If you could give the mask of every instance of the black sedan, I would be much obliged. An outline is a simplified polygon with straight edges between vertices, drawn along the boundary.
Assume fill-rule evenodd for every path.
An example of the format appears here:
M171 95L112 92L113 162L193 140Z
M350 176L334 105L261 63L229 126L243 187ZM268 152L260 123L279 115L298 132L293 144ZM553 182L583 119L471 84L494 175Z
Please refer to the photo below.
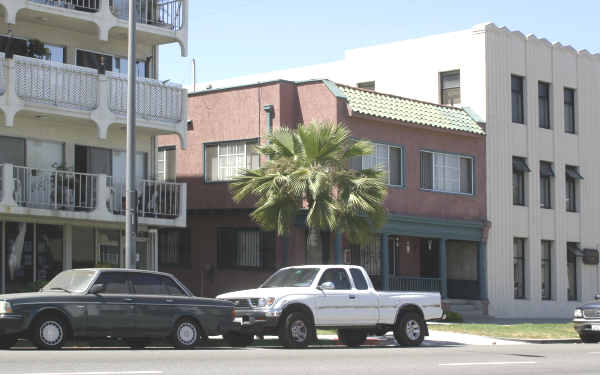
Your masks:
M585 343L596 343L600 342L600 301L588 304L576 309L574 313L574 327L581 339ZM596 300L600 300L600 295L596 295Z
M189 349L201 344L211 335L219 335L231 329L234 315L232 303L220 300L194 297L176 278L169 274L145 271L109 269L81 269L62 272L37 293L0 295L0 349L7 349L15 345L17 338L29 338L39 349L57 349L62 347L67 339L78 338L89 340L110 338L123 339L131 348L143 348L153 341L167 338L178 349Z

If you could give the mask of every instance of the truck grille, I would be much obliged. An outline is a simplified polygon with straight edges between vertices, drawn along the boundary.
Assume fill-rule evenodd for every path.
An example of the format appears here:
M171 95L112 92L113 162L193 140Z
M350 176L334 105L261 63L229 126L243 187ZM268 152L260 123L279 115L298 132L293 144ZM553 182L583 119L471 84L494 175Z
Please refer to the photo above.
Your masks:
M600 318L600 309L584 309L583 312L584 318Z
M235 309L245 309L250 308L250 303L248 299L229 299L229 301L233 303Z

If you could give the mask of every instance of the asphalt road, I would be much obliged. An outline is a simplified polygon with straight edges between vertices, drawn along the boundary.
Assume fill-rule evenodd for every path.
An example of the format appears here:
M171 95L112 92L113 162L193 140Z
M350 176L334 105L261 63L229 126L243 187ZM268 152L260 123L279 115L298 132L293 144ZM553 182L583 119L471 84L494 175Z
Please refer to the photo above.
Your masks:
M288 350L272 347L255 347L243 349L217 348L213 347L189 351L179 351L161 348L136 351L125 349L65 349L61 351L41 351L25 348L8 351L0 351L0 375L14 374L23 375L150 375L173 374L189 375L198 374L250 374L271 375L320 374L333 375L368 374L372 375L389 374L458 374L462 375L525 374L600 374L600 345L568 344L550 344L503 346L462 346L428 342L426 346L415 348L385 347L364 347L355 349L333 346L314 347L304 350Z

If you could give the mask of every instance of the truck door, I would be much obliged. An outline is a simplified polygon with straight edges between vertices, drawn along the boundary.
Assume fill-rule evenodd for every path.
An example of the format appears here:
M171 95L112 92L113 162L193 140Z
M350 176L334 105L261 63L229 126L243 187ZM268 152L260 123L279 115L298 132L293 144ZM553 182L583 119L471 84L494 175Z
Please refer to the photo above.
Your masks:
M355 325L354 319L355 315L356 299L356 295L353 290L346 270L342 268L330 268L325 271L321 277L318 284L319 286L327 282L334 283L335 289L329 290L321 289L321 295L318 300L317 325L324 326L340 326Z
M363 271L358 268L351 268L350 271L351 276L354 283L355 290L353 290L356 297L356 308L353 314L357 324L368 325L376 325L379 321L379 303L378 298L374 290L370 289L364 275Z

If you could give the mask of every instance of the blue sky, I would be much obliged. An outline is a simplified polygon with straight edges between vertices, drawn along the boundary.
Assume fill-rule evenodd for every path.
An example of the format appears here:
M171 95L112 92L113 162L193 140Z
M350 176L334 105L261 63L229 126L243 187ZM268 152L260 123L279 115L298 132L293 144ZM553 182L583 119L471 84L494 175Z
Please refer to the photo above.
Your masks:
M342 59L344 50L428 35L465 29L477 24L490 21L524 33L571 45L577 49L586 49L593 53L600 53L600 0L406 0L300 0L222 0L218 1L190 0L189 53L187 58L180 58L180 47L175 44L161 47L159 74L161 79L167 79L188 85L192 83L192 57L197 61L197 82L204 82L244 75L332 61Z

